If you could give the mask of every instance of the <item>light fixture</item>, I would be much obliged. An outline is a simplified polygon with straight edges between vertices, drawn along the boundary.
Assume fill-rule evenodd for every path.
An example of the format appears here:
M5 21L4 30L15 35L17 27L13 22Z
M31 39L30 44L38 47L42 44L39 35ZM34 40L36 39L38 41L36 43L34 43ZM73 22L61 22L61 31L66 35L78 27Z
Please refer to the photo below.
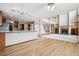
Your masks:
M48 10L53 10L55 6L55 3L48 3Z
M22 11L14 9L12 9L11 12L23 15L32 16L30 14L22 12Z
M43 21L48 22L50 21L47 19L42 19Z

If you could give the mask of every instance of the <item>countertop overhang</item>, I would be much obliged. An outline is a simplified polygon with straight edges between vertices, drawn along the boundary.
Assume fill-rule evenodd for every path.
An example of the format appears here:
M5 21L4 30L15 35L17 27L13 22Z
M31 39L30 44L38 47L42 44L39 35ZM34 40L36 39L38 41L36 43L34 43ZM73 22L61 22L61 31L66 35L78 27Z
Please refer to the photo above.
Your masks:
M32 31L28 30L30 31L0 31L2 33L22 33L25 32L23 33L30 32L38 32L36 31Z

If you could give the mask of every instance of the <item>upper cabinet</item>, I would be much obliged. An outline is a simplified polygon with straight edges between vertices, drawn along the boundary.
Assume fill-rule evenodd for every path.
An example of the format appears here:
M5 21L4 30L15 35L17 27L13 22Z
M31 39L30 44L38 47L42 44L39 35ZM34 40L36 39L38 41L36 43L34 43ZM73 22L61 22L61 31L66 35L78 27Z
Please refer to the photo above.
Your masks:
M78 17L77 19L78 15L77 17L77 11L75 9L74 11L70 11L69 14L69 25L71 28L71 35L78 35Z
M60 30L60 34L68 34L68 24L69 26L68 22L69 24L68 13L66 13L64 14L59 15L59 24Z
M77 11L70 11L69 14L69 25L74 28L77 27L77 20L78 22L77 17Z
M68 17L68 13L64 13L66 14L61 14L59 17L59 26L68 26L68 20L69 22Z
M5 19L4 15L2 11L0 11L0 26L4 25L2 24L5 23Z

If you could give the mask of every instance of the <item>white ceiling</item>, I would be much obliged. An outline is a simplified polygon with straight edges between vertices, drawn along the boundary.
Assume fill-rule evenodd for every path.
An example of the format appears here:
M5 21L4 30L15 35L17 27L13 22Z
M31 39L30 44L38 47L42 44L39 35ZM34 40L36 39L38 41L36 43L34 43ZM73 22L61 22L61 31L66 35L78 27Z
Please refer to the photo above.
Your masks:
M77 3L57 3L53 11L49 11L44 7L47 7L47 4L45 3L0 3L0 10L4 10L3 11L7 13L5 14L11 15L9 16L16 15L14 17L20 20L26 20L24 21L32 20L36 20L44 18L48 18L48 17L57 15L66 13L73 10L78 10L79 8L79 4ZM10 11L13 9L15 9L20 11L26 14L30 14L32 16L25 15L15 14Z

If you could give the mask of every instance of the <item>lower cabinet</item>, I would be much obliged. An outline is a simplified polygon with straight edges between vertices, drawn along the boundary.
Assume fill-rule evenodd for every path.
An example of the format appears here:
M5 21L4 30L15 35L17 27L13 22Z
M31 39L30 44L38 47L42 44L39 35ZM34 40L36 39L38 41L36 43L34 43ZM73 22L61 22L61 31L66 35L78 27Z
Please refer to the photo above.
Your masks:
M1 49L5 48L5 33L0 33L0 49Z
M72 28L71 31L71 35L78 35L78 28Z

